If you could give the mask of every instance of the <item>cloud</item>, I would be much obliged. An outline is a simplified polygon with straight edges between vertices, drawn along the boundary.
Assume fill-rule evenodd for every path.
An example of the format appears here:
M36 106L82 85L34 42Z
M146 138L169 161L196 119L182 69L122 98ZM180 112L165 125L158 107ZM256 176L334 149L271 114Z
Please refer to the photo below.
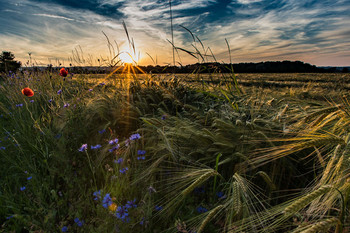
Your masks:
M207 47L211 48L218 60L229 61L225 38L229 43L235 62L246 61L260 61L266 59L290 59L303 60L315 64L326 61L328 56L339 62L338 56L345 59L342 64L349 64L350 60L345 51L350 51L350 31L346 22L350 22L350 2L343 0L306 1L292 0L238 0L234 1L202 0L172 0L172 8L174 41L176 46L195 51L194 46L204 53ZM28 59L28 50L33 52L33 56L44 63L56 56L68 64L71 51L78 46L95 58L110 56L103 30L114 45L118 44L121 50L130 50L122 23L124 20L130 34L143 58L142 63L152 63L146 53L158 58L161 64L172 62L172 47L168 41L171 37L169 2L153 0L89 0L75 1L53 0L15 0L11 2L0 1L0 5L5 7L1 10L0 23L0 43L3 49L13 51L17 57L23 60ZM191 57L180 52L181 60L184 64L198 62ZM178 25L183 25L198 37L204 45L204 52L199 41L193 42L192 35Z

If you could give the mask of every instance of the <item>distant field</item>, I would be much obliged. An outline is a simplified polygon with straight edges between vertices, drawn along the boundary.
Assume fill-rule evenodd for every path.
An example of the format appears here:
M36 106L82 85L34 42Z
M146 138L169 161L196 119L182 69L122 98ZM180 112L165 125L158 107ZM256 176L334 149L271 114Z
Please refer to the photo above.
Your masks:
M286 95L290 95L298 98L307 99L325 100L331 98L336 98L342 95L346 95L350 89L350 73L241 73L235 74L238 83L243 92L249 93L254 92L258 89L263 89L265 93L275 96ZM167 81L171 80L175 77L182 81L186 85L191 86L195 88L204 83L210 87L214 88L228 84L233 82L231 74L153 74L151 79L159 81ZM89 80L97 78L99 82L106 77L100 74L94 75L88 74L90 75L78 75L81 77L88 78ZM117 75L113 75L107 80L118 80L125 79L125 76ZM141 80L150 79L150 75L139 75L134 76Z

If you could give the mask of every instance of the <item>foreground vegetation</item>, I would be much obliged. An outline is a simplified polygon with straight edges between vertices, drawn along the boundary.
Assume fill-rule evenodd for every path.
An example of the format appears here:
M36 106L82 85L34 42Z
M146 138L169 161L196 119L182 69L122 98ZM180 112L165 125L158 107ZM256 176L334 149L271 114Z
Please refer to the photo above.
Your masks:
M350 181L349 162L349 138L350 106L346 96L333 96L328 102L317 98L300 98L307 90L299 88L283 92L272 89L246 88L238 82L233 74L220 74L214 83L200 75L196 83L173 76L137 76L126 74L106 76L102 80L85 75L64 78L54 73L28 73L3 75L0 84L0 219L2 232L237 232L348 232L350 227L349 209ZM20 92L25 87L31 87L35 93L33 97L27 97Z

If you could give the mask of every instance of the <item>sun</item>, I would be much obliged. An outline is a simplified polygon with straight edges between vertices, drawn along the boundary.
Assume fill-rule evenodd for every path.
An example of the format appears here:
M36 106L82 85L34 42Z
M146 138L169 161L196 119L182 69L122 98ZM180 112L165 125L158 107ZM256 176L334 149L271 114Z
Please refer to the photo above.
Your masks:
M126 52L123 52L119 54L119 57L123 64L124 62L124 64L128 63L130 64L135 62L131 55L130 54Z

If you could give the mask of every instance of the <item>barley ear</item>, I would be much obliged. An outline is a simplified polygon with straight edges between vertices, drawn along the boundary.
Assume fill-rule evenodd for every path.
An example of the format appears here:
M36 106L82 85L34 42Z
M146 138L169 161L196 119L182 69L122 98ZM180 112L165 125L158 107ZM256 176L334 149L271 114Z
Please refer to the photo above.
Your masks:
M288 215L292 214L298 211L303 208L307 205L312 201L318 197L329 191L332 187L329 185L326 185L322 186L318 189L302 197L294 202L290 205L285 208L284 213Z
M302 233L311 233L324 232L328 232L329 228L338 224L340 224L340 223L339 219L335 218L331 218L324 220L317 223L313 225L309 228L301 232Z
M205 227L209 222L217 213L220 210L225 206L222 205L220 205L211 210L203 221L199 228L197 232L200 233L204 230Z

